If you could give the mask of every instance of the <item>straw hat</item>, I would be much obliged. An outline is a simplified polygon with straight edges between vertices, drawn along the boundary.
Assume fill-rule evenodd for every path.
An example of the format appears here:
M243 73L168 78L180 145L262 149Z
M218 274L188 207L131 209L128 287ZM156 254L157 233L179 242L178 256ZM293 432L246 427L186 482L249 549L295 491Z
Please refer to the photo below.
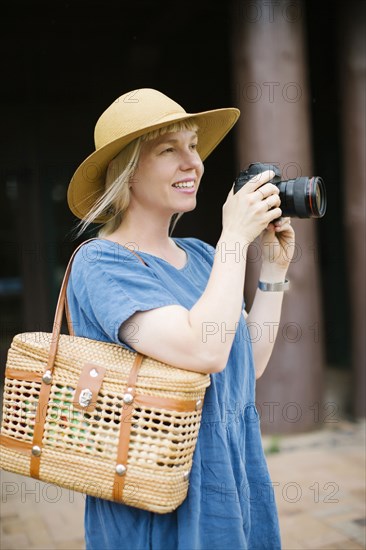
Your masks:
M192 114L188 113L177 103L159 91L152 89L139 89L127 93L118 98L105 110L96 123L94 135L96 149L78 168L73 176L68 189L68 203L73 214L82 220L104 190L106 171L109 163L121 150L136 138L151 131L188 118L193 118L199 127L198 134L198 151L203 161L207 157L231 129L240 115L240 111L235 108L219 109ZM107 214L96 219L97 223L104 223L110 218Z

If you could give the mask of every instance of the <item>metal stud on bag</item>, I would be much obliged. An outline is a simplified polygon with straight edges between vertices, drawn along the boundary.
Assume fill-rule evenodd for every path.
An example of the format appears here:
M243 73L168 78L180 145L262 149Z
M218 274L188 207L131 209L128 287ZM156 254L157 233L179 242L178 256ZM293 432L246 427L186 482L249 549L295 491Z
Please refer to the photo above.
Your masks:
M134 398L132 394L130 393L125 393L123 396L123 402L126 404L131 404L133 402Z
M80 406L84 407L88 407L90 404L92 399L92 395L93 395L90 389L88 388L84 388L80 393L79 398L78 402L79 401Z
M204 402L200 399L199 399L196 402L196 404L195 408L197 412L199 410L202 409L203 403Z
M117 474L117 475L121 476L125 475L127 468L122 464L117 464L115 470Z
M46 384L50 384L52 381L52 374L50 370L46 370L42 377L42 381Z
M31 450L33 456L37 456L37 457L41 455L41 449L38 445L34 445L32 448L32 452Z

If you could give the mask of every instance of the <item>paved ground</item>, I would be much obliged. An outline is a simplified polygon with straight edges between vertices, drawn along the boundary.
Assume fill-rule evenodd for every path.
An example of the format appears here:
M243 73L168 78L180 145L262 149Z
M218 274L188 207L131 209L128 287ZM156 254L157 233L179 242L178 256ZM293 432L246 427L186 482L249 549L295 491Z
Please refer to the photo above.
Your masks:
M325 549L362 549L366 548L365 527L366 516L365 491L365 422L354 424L343 422L334 424L332 428L309 434L283 438L278 442L263 437L265 448L279 448L279 452L268 455L268 463L274 487L279 511L281 531L284 550L308 549L316 550Z
M320 431L277 439L266 436L262 438L268 454L268 461L278 505L283 543L283 550L310 549L315 550L335 549L348 550L365 548L365 423L352 423L344 421L336 423ZM83 534L83 515L84 499L82 495L59 489L31 479L2 472L1 483L1 533L0 546L2 550L37 549L84 549Z

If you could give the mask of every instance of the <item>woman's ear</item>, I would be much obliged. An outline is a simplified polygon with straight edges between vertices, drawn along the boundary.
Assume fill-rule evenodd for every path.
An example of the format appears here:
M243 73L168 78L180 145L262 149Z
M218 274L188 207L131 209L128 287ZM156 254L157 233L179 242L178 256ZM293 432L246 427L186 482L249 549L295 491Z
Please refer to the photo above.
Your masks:
M128 185L129 189L132 189L134 184L137 182L137 171L135 170L130 176L128 181Z

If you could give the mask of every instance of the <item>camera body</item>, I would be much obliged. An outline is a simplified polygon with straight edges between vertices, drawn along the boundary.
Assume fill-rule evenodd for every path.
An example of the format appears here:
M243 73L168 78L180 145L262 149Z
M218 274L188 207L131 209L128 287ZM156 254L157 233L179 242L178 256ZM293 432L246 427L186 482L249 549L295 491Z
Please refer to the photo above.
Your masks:
M280 171L276 165L268 163L261 163L257 162L249 165L247 169L241 171L236 179L234 183L234 193L238 192L250 179L263 172L269 170L274 170L275 176L269 181L278 187L281 204L282 216L286 217L309 218L320 218L325 215L327 203L325 186L322 178L316 176L306 177L307 176L286 180L282 180Z

